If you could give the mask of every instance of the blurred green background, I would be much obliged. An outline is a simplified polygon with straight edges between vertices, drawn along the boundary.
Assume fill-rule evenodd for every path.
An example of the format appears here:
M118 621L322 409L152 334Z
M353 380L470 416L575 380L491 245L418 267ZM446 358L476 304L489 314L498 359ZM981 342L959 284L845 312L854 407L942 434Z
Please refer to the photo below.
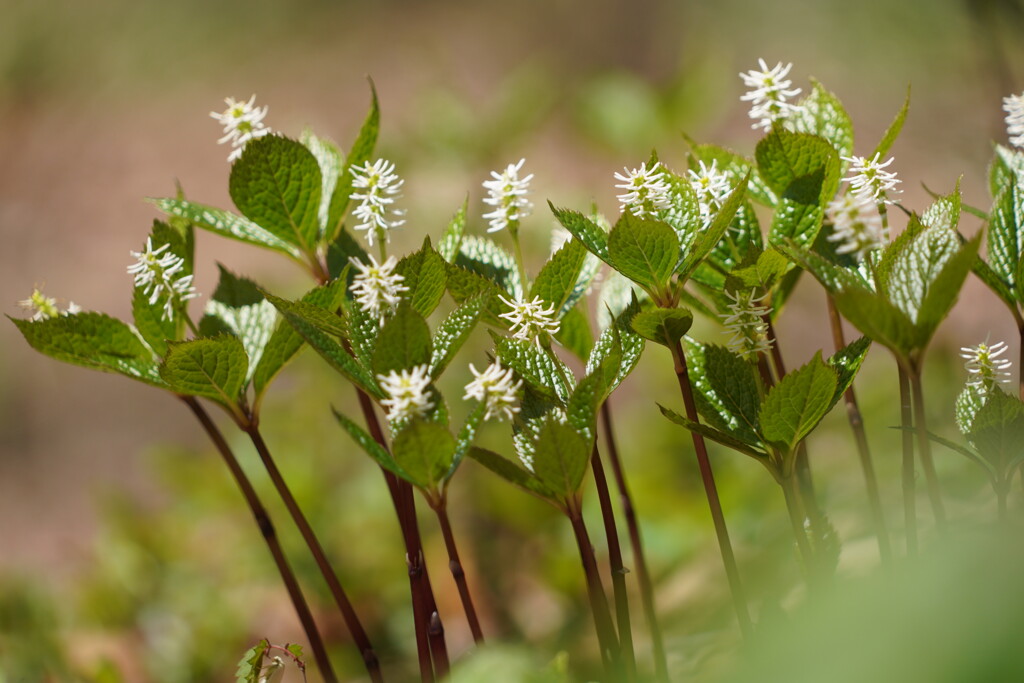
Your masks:
M791 78L806 91L813 76L839 95L855 120L858 154L871 150L913 84L911 112L894 152L907 207L922 210L928 199L920 183L947 193L962 174L965 202L987 208L985 172L993 140L1005 141L1000 97L1022 89L1021 7L1013 0L802 3L524 0L517 3L305 0L40 2L0 0L0 290L9 316L36 284L55 296L122 317L130 313L129 249L138 249L155 214L142 198L170 194L176 180L197 201L228 207L226 151L208 111L223 109L222 98L258 96L273 129L295 136L306 126L347 146L368 108L367 75L377 84L383 113L380 154L398 163L409 221L397 249L437 234L468 192L472 232L484 230L481 183L491 170L526 156L537 211L523 226L534 271L545 256L552 223L543 202L617 212L612 173L646 158L653 146L671 166L682 167L688 136L750 154L757 139L747 119L738 72L765 60L794 62ZM0 681L228 681L242 652L258 638L299 642L301 633L240 497L189 415L170 397L121 379L58 364L31 351L10 324L0 330ZM491 641L509 644L486 659L468 656L471 646L432 520L423 517L430 561L453 653L466 659L463 679L525 680L525 671L568 669L574 681L592 673L596 655L571 533L554 512L469 463L454 483L452 514ZM380 476L332 422L327 404L352 409L350 392L309 355L282 376L266 403L264 428L281 466L333 556L394 681L414 677L411 624L400 541ZM613 400L621 445L639 512L676 680L717 680L736 669L738 636L687 434L658 417L654 403L678 403L666 355L653 347ZM945 604L943 595L974 585L1000 597L1005 576L971 582L972 572L1017 564L1014 553L974 565L941 555L922 565L925 578L880 580L856 458L839 408L809 442L821 499L844 540L840 571L853 596L814 606L861 637L912 628L883 614L913 585L926 587L899 606L934 624L953 612L978 633L982 599ZM732 453L714 452L725 508L754 610L786 636L787 659L814 649L826 662L841 646L825 640L822 615L782 616L803 600L781 495L760 467ZM933 348L925 378L934 429L952 436L952 400L964 378L955 347L1015 337L1011 319L973 280ZM901 548L894 364L882 349L874 349L858 383L896 545ZM300 272L264 253L202 233L196 284L203 293L215 288L216 261L288 296L308 287ZM261 488L329 634L342 673L357 681L361 670L318 577L244 441L225 428ZM981 474L952 454L936 454L953 518L967 537L988 526L995 510ZM779 332L789 366L830 345L820 292L806 281L781 319ZM875 680L1013 680L987 670L971 679L951 665L938 673L871 673ZM997 634L1015 628L1011 599L992 612ZM642 663L648 646L637 599L633 615ZM715 324L701 323L695 336L724 343ZM1003 642L993 636L977 658L993 662ZM484 334L468 350L465 361L484 362ZM875 666L912 655L871 650ZM985 544L952 557L992 558ZM840 680L809 666L806 680ZM743 680L797 680L781 672ZM503 428L483 436L503 446ZM452 372L450 392L466 381Z

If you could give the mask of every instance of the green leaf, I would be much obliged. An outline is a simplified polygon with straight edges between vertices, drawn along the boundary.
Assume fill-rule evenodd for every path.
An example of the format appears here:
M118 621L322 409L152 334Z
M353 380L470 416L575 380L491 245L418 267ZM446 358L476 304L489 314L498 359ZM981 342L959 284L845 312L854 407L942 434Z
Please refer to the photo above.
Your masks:
M486 412L486 402L481 402L469 414L455 441L455 447L450 466L443 479L447 483L455 473L471 446L479 426L484 420Z
M929 228L956 231L959 223L962 209L962 202L960 188L960 180L958 179L954 191L948 195L937 197L921 216L920 221L923 225Z
M582 436L570 425L548 418L541 427L535 446L533 464L535 474L542 484L560 498L565 498L572 495L579 489L588 465L592 448L592 441Z
M562 246L541 269L534 282L529 296L531 300L537 297L552 305L555 311L560 312L574 290L587 255L586 249L579 240L571 239Z
M988 256L992 269L999 277L1014 293L1016 300L1024 300L1024 288L1018 280L1018 273L1024 254L1024 191L1017 182L1008 184L995 198L990 215L988 235Z
M601 364L583 378L573 391L566 406L566 422L580 434L592 440L596 435L595 431L598 410L609 394L609 388L614 382L621 363L621 347L615 344L606 356Z
M326 236L332 242L342 228L342 223L349 205L353 179L352 169L362 166L370 160L377 142L380 122L379 105L376 91L372 80L370 80L371 98L371 107L356 139L350 149L349 154L331 197L328 215Z
M822 223L825 205L835 194L839 181L839 159L835 149L828 141L815 135L791 132L777 126L757 145L756 156L759 170L766 183L779 198L769 233L769 242L775 244L791 239L799 244L808 246L813 243Z
M495 284L518 300L523 298L523 285L520 281L518 268L512 255L489 239L466 234L461 243L459 252L454 264L482 276L488 281Z
M680 280L685 282L696 268L717 246L731 225L738 210L744 204L746 189L749 177L749 172L733 189L729 196L725 201L708 228L700 232L694 242L692 248L685 250L684 257L677 270L680 274Z
M208 398L222 404L237 415L239 401L245 386L249 363L244 347L238 338L228 335L224 335L212 338L202 338L181 342L170 342L166 359L160 367L160 376L175 393Z
M385 375L393 371L408 370L416 366L430 363L432 348L431 334L425 319L409 305L403 302L392 317L388 319L378 336L373 356L372 367L375 375Z
M554 501L556 494L531 473L518 465L496 453L473 445L468 452L468 456L505 480L538 496L550 502Z
M430 362L430 376L436 380L446 368L468 337L476 325L487 302L487 296L480 296L469 300L451 312L439 325L433 340L433 350Z
M431 246L428 237L420 250L401 259L395 268L395 273L404 277L403 285L409 288L404 296L411 304L414 309L426 318L436 309L444 294L447 283L447 267L445 261Z
M823 362L819 351L810 362L787 375L769 391L761 406L759 417L763 439L781 450L785 458L792 456L798 444L813 430L828 411L837 386L837 376L835 371Z
M634 318L640 310L640 303L634 298L630 305L620 313L602 333L593 347L587 360L586 374L594 373L616 347L621 355L617 372L613 380L607 388L608 395L615 390L636 366L644 350L644 339L633 330L632 323Z
M958 428L962 434L966 436L971 432L976 415L984 404L990 390L982 385L967 384L958 396L955 403L955 417Z
M497 354L503 365L512 369L529 385L536 391L547 398L564 404L568 400L570 387L566 386L563 376L572 377L571 372L559 361L558 363L536 345L528 341L502 336L492 331L491 335L495 345Z
M854 147L854 136L852 122L844 107L835 95L824 88L821 83L812 80L813 86L812 92L801 101L797 110L789 119L796 132L814 134L830 142L841 157L851 157Z
M991 196L997 197L1009 186L1017 183L1019 178L1024 177L1024 153L1014 148L1010 148L996 143L995 148L995 155L989 167L989 187Z
M692 313L685 309L670 309L657 308L637 313L632 320L632 329L642 337L646 339L668 347L674 346L689 330L693 321Z
M280 320L276 328L264 348L252 378L256 398L254 403L258 405L264 392L279 372L303 347L304 340L286 320ZM343 280L337 280L312 290L302 297L301 302L321 309L327 312L331 312L337 309L345 295L345 284Z
M966 279L971 270L976 259L982 236L980 233L965 244L959 245L959 249L943 266L928 284L920 308L917 322L920 333L930 339L939 325L944 320L956 301Z
M32 348L56 360L96 370L121 374L155 386L167 388L158 373L158 364L152 352L128 325L102 313L84 312L73 315L64 315L40 321L33 321L10 318Z
M714 394L720 407L725 411L724 417L730 433L746 443L756 445L759 441L760 426L759 419L761 389L755 368L750 362L725 347L714 345L705 345L702 373L702 386L706 380L706 385Z
M865 336L858 339L844 347L828 358L827 362L837 373L837 385L830 404L829 409L833 407L852 384L871 346L871 339Z
M910 86L908 86L906 98L901 108L892 122L884 134L878 145L875 149L871 158L877 158L880 162L888 153L901 131L909 109L911 92Z
M833 298L840 313L862 333L900 355L905 355L916 349L924 349L930 338L930 334L922 333L902 311L883 297L873 292L858 287L844 289L833 293Z
M425 490L432 490L446 477L453 461L456 442L446 426L439 423L422 419L414 419L400 430L393 441L392 449L394 459L407 474L408 481Z
M755 263L751 265L734 269L730 274L741 282L744 288L762 288L769 291L779 279L791 268L790 261L778 251L774 249L769 249L759 254Z
M609 235L596 223L579 212L557 208L549 201L549 207L559 223L577 239L593 254L605 262L610 264L608 247Z
M242 214L303 253L308 255L314 251L319 235L319 212L322 182L319 164L311 152L299 142L277 135L267 135L249 142L238 161L232 167L229 184L231 198Z
M1017 397L1009 395L998 388L990 390L984 404L978 411L973 421L967 439L982 457L991 464L1000 479L1006 479L1024 456L1024 404Z
M337 421L356 443L383 469L407 481L414 483L410 476L380 444L362 428L343 414L332 407L332 411Z
M679 239L671 227L660 221L638 218L626 211L615 225L608 237L608 263L618 271L650 292L658 292L664 289L675 269L679 256Z
M169 215L182 218L201 228L221 235L257 246L271 249L284 254L295 260L303 261L303 255L300 249L252 221L225 210L176 198L163 198L149 200L161 211Z
M701 423L695 422L659 404L662 414L671 421L689 430L738 452L749 456L763 463L767 462L767 454L727 433Z
M447 227L438 244L438 251L444 260L450 263L454 262L454 258L459 252L461 242L465 229L468 201L468 196L459 209L452 218Z
M236 683L258 683L259 676L263 668L264 654L269 647L269 643L265 638L247 651L237 665L236 678Z
M300 138L300 142L312 153L318 164L322 178L320 201L318 209L319 239L325 239L328 226L332 226L329 222L330 205L333 192L337 184L344 163L343 156L335 144L328 140L317 136L309 129L305 129Z
M559 329L555 336L556 341L579 359L585 361L591 351L594 342L587 316L579 306L575 306L568 311L561 320Z
M255 371L277 323L276 309L265 298L257 285L250 280L236 276L219 264L220 276L219 283L212 298L208 302L206 308L206 316L211 316L222 322L227 329L241 340L249 360L249 374L247 382Z
M383 395L370 371L362 365L345 349L343 345L318 326L320 316L310 316L311 311L318 310L313 307L305 307L295 302L290 302L268 294L267 298L278 310L299 335L336 370L360 388L376 398L383 398Z
M337 279L345 269L350 267L352 259L358 260L366 265L370 260L366 251L354 238L348 230L342 229L329 245L326 258L328 271L331 278ZM346 282L346 287L352 286L351 275Z
M134 323L139 333L156 355L162 357L167 354L167 340L177 340L180 336L177 315L170 318L165 317L162 303L158 301L154 304L149 304L149 296L143 293L143 288L137 287L133 290L132 308Z

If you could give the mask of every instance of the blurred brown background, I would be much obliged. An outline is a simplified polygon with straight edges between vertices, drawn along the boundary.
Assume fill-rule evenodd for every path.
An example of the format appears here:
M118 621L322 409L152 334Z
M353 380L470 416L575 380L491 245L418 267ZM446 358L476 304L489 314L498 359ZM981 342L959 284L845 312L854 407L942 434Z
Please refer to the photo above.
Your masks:
M516 3L379 1L355 2L250 0L246 2L0 1L0 300L7 315L22 316L15 304L39 284L48 294L124 318L130 314L129 250L138 249L156 212L142 198L172 194L177 179L192 199L228 208L226 148L215 145L220 131L207 112L221 109L224 96L256 97L271 108L266 123L294 137L306 126L347 146L368 108L367 75L377 84L383 115L379 153L395 161L406 182L407 244L436 233L469 192L472 231L482 232L481 182L489 170L524 156L534 179L535 265L543 255L550 223L543 201L580 207L593 199L607 214L616 214L612 172L645 158L653 146L671 165L683 166L684 134L750 154L758 136L749 128L738 72L755 67L757 58L794 63L790 78L807 92L811 76L839 95L855 121L858 153L869 152L913 85L911 113L894 152L909 208L922 209L928 200L919 183L947 193L962 174L965 202L988 208L985 172L993 141L1005 141L1000 97L1022 88L1021 13L1014 1L911 0L904 2L722 2L522 0ZM174 400L139 384L56 363L31 351L11 324L0 325L0 576L29 576L45 592L62 595L95 565L100 501L113 492L129 492L142 509L159 508L169 497L147 455L160 443L205 449L199 430ZM306 285L300 272L257 250L200 234L196 283L202 293L214 290L215 260L272 288L297 295ZM1012 340L1012 322L974 281L940 339L936 376L961 381L948 349L991 338ZM807 282L779 331L795 361L828 342L823 325L808 324L821 302ZM651 421L648 385L659 386L651 369L623 390L644 397L636 413ZM869 364L870 377L888 380L892 362L877 348ZM702 537L685 542L712 549L707 573L716 576L712 540ZM706 531L699 499L691 502L696 528ZM343 438L321 419L325 439ZM934 406L937 420L948 419L949 407ZM307 373L322 374L315 362L305 363ZM965 218L966 231L973 234L978 221ZM665 426L665 441L681 437ZM651 494L671 502L671 491Z

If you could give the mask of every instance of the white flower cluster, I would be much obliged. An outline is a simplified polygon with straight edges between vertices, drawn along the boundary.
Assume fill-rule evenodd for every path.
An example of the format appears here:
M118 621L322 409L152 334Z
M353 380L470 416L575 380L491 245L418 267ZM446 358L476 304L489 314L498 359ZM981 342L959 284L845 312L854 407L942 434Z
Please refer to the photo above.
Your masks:
M57 300L44 294L36 287L29 298L19 301L17 306L32 313L30 320L36 322L60 316L75 315L82 311L74 302L68 302L68 306L65 310L61 311L57 304Z
M371 263L363 264L358 258L350 258L350 262L358 271L354 277L350 290L363 311L380 320L382 326L385 316L396 309L401 299L401 292L409 291L407 286L401 284L404 280L403 276L393 272L397 264L397 259L393 255L379 265L372 255L367 255Z
M614 173L614 179L622 181L614 186L627 192L617 195L617 199L621 202L619 211L624 212L628 209L634 216L641 217L672 207L669 195L670 190L663 171L659 170L660 162L655 162L649 170L644 162L638 169L624 169L625 173Z
M844 193L830 202L826 209L827 218L833 227L833 232L826 237L828 241L839 243L835 251L839 254L853 254L857 262L862 262L870 251L884 247L888 240L881 216L871 195L864 193Z
M1010 143L1019 148L1024 148L1024 94L1020 95L1012 95L1003 98L1003 108L1007 113L1005 120Z
M218 121L223 127L224 136L218 140L218 144L231 143L233 149L227 159L229 163L238 159L249 141L266 135L272 132L270 128L265 126L262 122L268 111L268 106L254 107L255 94L246 102L237 101L232 98L227 98L223 101L229 106L222 112L210 112L210 116Z
M176 308L199 295L192 283L193 275L178 275L184 267L184 259L169 252L170 245L165 243L154 250L152 238L148 237L144 252L129 252L137 261L126 269L129 274L134 275L134 284L136 288L142 288L143 294L148 295L150 306L155 304L164 297L163 316L171 320Z
M697 195L700 213L704 227L709 226L713 217L720 209L732 191L727 174L717 169L717 160L713 160L709 167L701 159L697 170L692 169L688 171L689 181Z
M870 160L864 157L853 156L840 158L852 164L849 170L849 176L842 181L849 183L851 191L858 194L863 194L875 201L890 204L894 202L889 198L889 194L898 194L902 191L896 189L896 185L900 183L895 173L884 170L893 162L892 156L882 164L879 159L877 152Z
M783 66L781 62L770 70L763 59L758 59L761 71L755 70L739 74L745 85L752 90L741 96L740 100L752 102L749 117L757 121L750 127L757 129L770 130L775 121L786 119L802 108L787 101L801 93L801 88L791 89L791 81L785 79L792 67L791 63Z
M383 159L378 159L371 164L367 161L362 165L350 169L353 179L352 186L356 191L350 195L350 199L360 201L359 205L353 210L353 215L361 221L354 229L367 231L367 243L373 247L375 238L380 237L385 243L390 241L389 231L405 224L404 211L393 208L394 202L401 197L400 190L404 182L395 172L395 164Z
M1006 342L998 342L990 346L986 342L973 347L962 347L960 356L967 361L963 364L969 375L967 385L991 389L998 383L1008 383L1010 379L1009 369L1012 365L1010 360L1003 358L999 358L1007 349Z
M731 313L723 316L723 323L727 332L733 335L727 346L736 353L746 356L770 350L772 341L767 338L768 327L763 318L769 311L769 307L760 305L764 297L755 298L753 289L734 292L728 291L724 293L733 301L728 306Z
M484 181L482 185L488 192L488 196L482 200L490 206L496 207L492 211L482 217L489 220L488 233L499 231L529 215L534 205L525 197L529 192L529 183L535 175L531 174L520 179L519 174L525 161L525 157L516 164L509 164L502 173L491 171L492 180Z
M484 420L490 420L496 418L512 419L519 409L516 403L518 399L517 393L522 386L522 380L514 381L514 374L512 368L504 369L497 360L482 372L478 372L471 363L469 367L475 379L465 386L466 393L464 399L473 399L484 402L486 410Z
M508 306L511 310L498 316L510 320L510 330L515 338L528 341L536 339L543 331L553 335L557 333L560 327L559 321L554 317L556 312L553 306L545 308L544 302L538 295L531 302L511 300L499 295L499 299Z
M392 371L385 375L378 375L377 378L386 396L380 403L387 410L387 419L393 423L424 416L434 405L430 399L429 388L431 381L428 366L424 364L400 372Z

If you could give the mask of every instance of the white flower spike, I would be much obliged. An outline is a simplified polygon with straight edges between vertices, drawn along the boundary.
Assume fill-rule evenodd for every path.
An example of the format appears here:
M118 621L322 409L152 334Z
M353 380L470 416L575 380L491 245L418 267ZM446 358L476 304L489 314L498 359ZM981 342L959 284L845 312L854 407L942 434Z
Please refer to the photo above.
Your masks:
M482 372L478 372L471 363L469 367L475 378L472 382L466 385L464 399L473 399L484 402L486 409L484 420L490 420L494 418L511 420L520 409L516 404L518 400L518 392L522 386L522 381L514 381L514 374L512 368L504 369L497 360Z
M664 171L659 170L660 162L655 162L649 170L644 162L638 169L624 169L624 173L615 173L613 177L621 182L614 186L627 192L616 196L620 203L620 212L630 211L633 215L640 217L670 208L671 204L669 196L670 188L665 179Z
M688 173L689 181L697 195L700 214L705 227L709 226L713 215L717 213L732 191L728 176L717 169L717 161L713 160L709 167L701 159L697 170L690 169Z
M1024 94L1019 95L1011 95L1003 98L1003 108L1007 113L1005 120L1010 143L1019 148L1024 148Z
M499 231L529 215L534 205L525 197L529 192L529 184L534 176L532 173L520 179L519 174L525 162L525 157L515 164L509 164L502 173L491 171L492 180L483 181L483 187L488 190L488 196L483 199L486 204L495 207L493 211L484 214L483 218L489 220L488 233Z
M552 335L556 334L560 327L559 321L555 319L555 312L554 307L544 308L544 301L538 296L529 302L510 300L499 294L499 299L512 310L499 316L510 321L511 325L510 330L515 338L527 341L537 339L542 332L546 332Z
M430 401L428 389L431 382L428 365L423 364L400 372L392 371L386 375L378 375L377 379L387 397L380 402L387 412L387 419L392 423L423 416L435 405Z
M163 309L163 314L166 319L170 319L176 309L185 302L198 296L196 289L192 285L193 275L178 275L184 267L184 259L169 252L170 245L166 243L154 249L151 237L148 237L144 252L129 252L137 261L126 269L129 274L134 275L134 284L136 288L142 288L143 294L149 295L149 305L155 305L161 298L165 298Z
M736 353L747 356L760 352L765 352L771 349L771 340L767 338L768 327L763 318L769 311L768 307L759 305L764 297L754 298L754 289L735 292L725 291L726 295L733 301L728 306L731 313L723 316L723 325L733 336L728 343L728 347Z
M392 206L397 199L401 198L400 190L405 181L395 173L395 165L384 159L378 159L371 164L368 160L362 166L350 168L353 179L352 187L356 190L350 195L350 199L360 201L359 205L353 210L353 215L361 221L353 229L367 231L367 243L372 247L376 238L380 238L386 243L390 241L389 231L405 225L404 211L396 209Z
M898 194L902 191L895 188L901 181L897 178L896 173L884 170L895 160L891 157L882 164L879 159L877 152L870 160L864 157L840 157L852 164L849 170L850 175L842 180L850 184L850 189L855 193L865 193L875 201L890 204L894 202L887 197L891 194Z
M268 111L268 106L254 107L255 94L246 102L238 101L229 97L224 100L228 108L222 112L210 112L210 116L219 122L224 128L224 136L218 140L218 144L231 143L233 148L227 159L230 163L239 158L248 142L271 133L271 129L262 123Z
M858 263L863 261L869 252L884 247L888 241L881 216L877 209L877 205L871 196L865 193L845 193L832 201L825 210L829 221L833 226L833 231L826 239L832 242L838 242L836 254L853 254Z
M394 312L401 300L401 293L409 290L403 283L405 277L393 272L398 262L394 254L379 265L372 255L367 255L371 263L363 264L358 258L350 258L350 262L357 270L350 289L356 301L364 312L378 319L382 326L387 314Z
M30 320L36 322L58 317L61 313L57 305L56 299L45 295L37 288L35 288L29 298L18 302L18 306L27 311L32 313Z
M969 375L967 385L991 389L998 383L1008 383L1010 379L1009 369L1012 364L1009 359L999 358L1008 348L1005 342L998 342L990 346L986 342L973 347L962 347L960 356L967 361L963 364Z
M801 88L791 89L791 82L785 78L792 67L791 63L784 66L780 62L770 70L763 59L758 59L761 71L755 70L739 74L745 85L752 90L741 96L740 100L752 102L749 117L756 122L750 127L769 131L775 121L788 119L793 113L803 108L786 101L800 94Z

